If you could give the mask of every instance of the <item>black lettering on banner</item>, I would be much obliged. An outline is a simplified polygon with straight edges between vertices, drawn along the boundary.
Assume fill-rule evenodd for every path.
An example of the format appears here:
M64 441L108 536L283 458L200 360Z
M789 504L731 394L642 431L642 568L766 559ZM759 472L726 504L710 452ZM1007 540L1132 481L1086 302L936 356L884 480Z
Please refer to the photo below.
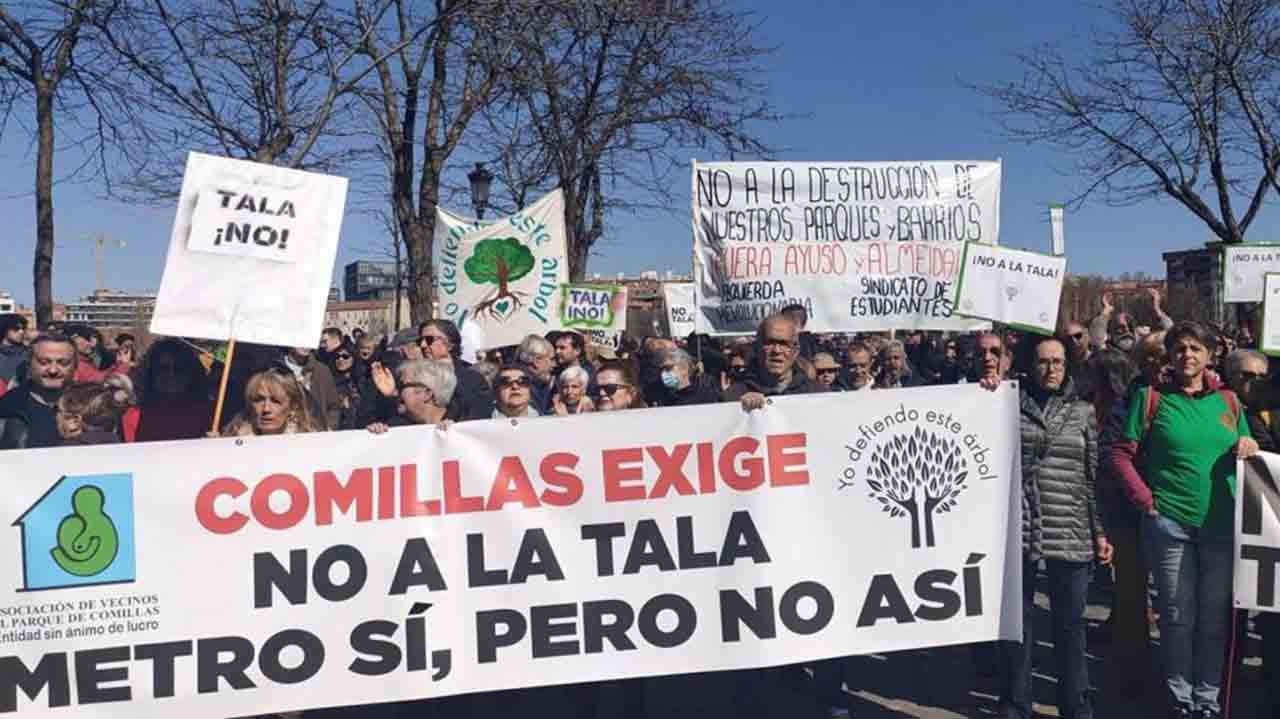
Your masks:
M289 566L287 570L271 552L256 552L253 557L254 591L254 608L267 608L273 605L273 588L278 589L285 599L292 605L305 604L308 596L307 577L308 549L296 549L289 552ZM352 598L362 589L367 579L367 565L361 553L352 545L336 545L322 551L312 569L311 580L319 596L327 601L338 602ZM332 565L341 562L347 565L347 575L341 584L335 583L331 576Z
M278 684L296 684L310 679L316 675L323 665L325 654L324 645L318 637L307 631L299 629L285 629L271 636L262 646L259 655L259 667L265 677ZM303 659L296 667L290 668L284 666L280 657L282 652L289 647L295 647L302 651Z
M246 670L252 665L254 656L254 646L248 639L241 637L219 637L198 640L196 649L197 659L197 690L199 694L215 693L220 690L219 679L224 679L232 689L243 690L257 687L248 676ZM224 659L223 654L231 655Z
M715 567L717 563L715 551L705 551L699 552L695 550L693 538L693 516L678 516L677 521L677 540L679 556L679 565L681 569L694 569Z
M758 564L771 563L771 558L757 529L748 512L743 509L732 513L722 550L719 564L723 567L733 566L736 561L741 558L749 559Z
M580 653L579 643L575 638L564 641L553 641L559 637L576 637L577 606L574 602L530 607L530 622L532 626L532 657L535 659L576 655ZM557 621L569 618L569 622Z
M776 637L776 627L772 587L759 587L754 590L754 604L748 601L737 590L721 590L720 595L721 621L721 639L726 642L739 642L741 637L739 624L745 624L757 638L771 639Z
M793 633L806 636L814 634L827 626L834 615L834 600L829 590L817 581L804 581L793 586L784 593L779 608L780 617L784 625ZM798 609L799 601L807 597L814 601L816 609L813 617L805 619L800 616Z
M1244 488L1241 527L1241 533L1254 536L1262 536L1262 508L1264 501L1271 510L1274 517L1280 518L1280 491L1265 459L1259 456L1254 456L1244 461Z
M515 645L524 637L528 628L526 620L520 612L509 609L497 609L476 612L477 661L482 664L495 662L497 658L496 654L498 649Z
M599 653L603 652L603 644L606 638L616 651L635 650L636 646L626 633L634 623L635 612L627 602L620 600L599 600L584 602L582 609L584 632L584 649L587 654ZM605 617L612 618L611 622L605 623Z
M922 573L915 581L915 592L922 602L915 612L917 618L928 621L938 621L948 619L956 615L961 607L960 596L950 588L957 578L957 573L947 570L937 569ZM938 605L930 607L930 603Z
M426 586L430 591L440 591L448 589L428 543L425 538L410 538L406 543L401 555L389 592L389 596L403 595L410 587Z
M469 587L501 586L508 583L508 573L502 569L490 570L485 567L484 536L478 533L467 534L467 555Z
M645 519L637 523L633 540L624 565L623 574L637 574L643 566L656 566L661 571L669 571L677 569L675 563L655 520Z
M401 662L401 652L399 646L391 640L399 627L393 622L385 620L369 620L358 625L351 631L350 644L353 650L359 654L374 657L372 660L357 656L348 667L351 672L365 676L381 676L395 670Z
M559 581L565 578L559 563L543 529L535 528L526 531L512 570L510 580L510 584L523 584L531 575L542 575L549 581Z
M1242 545L1241 550L1241 558L1245 560L1257 561L1258 565L1258 572L1256 604L1261 607L1275 607L1276 564L1280 561L1280 548L1254 545Z
M596 544L597 568L598 577L614 576L613 547L613 540L625 536L625 525L619 522L601 524L583 525L581 529L582 540L593 540Z
M100 665L112 662L127 662L130 658L130 648L125 646L96 649L77 650L74 657L77 699L78 705L128 701L132 699L131 687L127 686L105 687L104 683L128 681L128 668L124 666L107 668Z
M879 574L872 578L866 600L860 613L856 626L860 628L872 626L882 619L892 619L900 624L913 623L915 619L893 576L889 574Z
M642 606L639 616L639 628L642 636L649 644L662 648L673 648L685 642L693 635L697 625L697 616L693 605L684 597L674 594L662 594L652 598ZM674 612L677 618L676 625L669 631L663 630L657 621L658 615L665 611Z
M134 660L152 661L153 693L154 698L169 698L175 696L176 659L180 656L191 656L193 644L189 641L174 641L136 646L133 653Z
M29 670L18 656L0 657L0 713L14 712L17 708L17 693L20 688L30 700L35 700L43 691L47 691L49 708L70 706L70 682L66 652L44 654L34 668Z
M318 556L313 572L313 582L319 595L327 601L335 602L344 601L353 597L362 589L367 579L368 573L367 565L362 554L352 545L336 545L325 550ZM347 575L340 585L332 580L332 569L339 561L347 566Z

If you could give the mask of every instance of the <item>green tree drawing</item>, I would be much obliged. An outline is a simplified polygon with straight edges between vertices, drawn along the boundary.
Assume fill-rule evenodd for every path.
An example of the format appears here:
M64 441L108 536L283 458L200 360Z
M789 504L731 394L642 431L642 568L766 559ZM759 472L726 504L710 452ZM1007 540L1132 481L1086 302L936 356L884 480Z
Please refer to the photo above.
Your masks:
M485 239L479 242L470 258L464 262L464 272L472 282L497 284L496 289L488 294L475 306L473 315L479 317L486 314L494 320L501 319L522 306L525 293L511 291L509 284L528 275L535 267L535 259L531 250L513 237Z

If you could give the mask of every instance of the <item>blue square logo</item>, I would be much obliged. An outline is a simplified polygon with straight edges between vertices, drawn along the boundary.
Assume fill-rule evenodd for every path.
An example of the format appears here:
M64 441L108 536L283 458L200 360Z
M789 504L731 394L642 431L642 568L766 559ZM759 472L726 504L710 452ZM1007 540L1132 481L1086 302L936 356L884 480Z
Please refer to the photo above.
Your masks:
M136 577L133 488L132 473L98 475L64 476L12 524L21 530L23 563L23 586L20 591L33 591L134 582Z

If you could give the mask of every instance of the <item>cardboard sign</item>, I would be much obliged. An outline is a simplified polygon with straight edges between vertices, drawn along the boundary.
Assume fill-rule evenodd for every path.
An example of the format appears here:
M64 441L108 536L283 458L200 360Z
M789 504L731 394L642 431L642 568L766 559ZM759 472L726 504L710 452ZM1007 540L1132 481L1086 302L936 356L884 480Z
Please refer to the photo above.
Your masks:
M1224 303L1262 302L1264 277L1267 273L1280 272L1280 245L1274 244L1251 243L1224 246Z
M290 346L315 346L322 328L348 188L348 179L190 152L163 275L150 328L153 334Z
M754 331L762 319L793 303L806 307L810 332L830 332L921 329L966 331L980 328L971 320L958 318L937 303L952 298L954 277L943 277L949 261L927 248L952 249L956 261L963 242L999 243L1000 162L964 162L694 163L692 170L694 266L698 331L716 334ZM888 304L871 308L861 298L890 300Z
M695 294L694 283L690 282L675 283L669 282L663 285L664 296L667 312L669 332L672 338L684 338L695 331Z
M564 328L588 328L625 331L627 310L627 287L619 285L578 284L566 284L561 287L560 321Z
M1017 388L1009 384L992 393L971 385L780 398L748 416L737 403L515 421L499 420L399 428L379 437L362 431L0 452L0 473L9 478L0 499L0 711L25 719L222 719L539 686L808 663L819 659L1021 638L1021 514Z
M966 243L960 280L956 285L954 304L961 315L990 320L1045 335L1051 335L1055 332L1059 305L1066 267L1066 258L975 243Z
M488 221L478 221L437 208L433 253L440 315L461 327L476 322L483 330L485 349L518 344L529 334L543 335L561 327L560 313L561 287L568 279L563 194L557 189L515 215Z

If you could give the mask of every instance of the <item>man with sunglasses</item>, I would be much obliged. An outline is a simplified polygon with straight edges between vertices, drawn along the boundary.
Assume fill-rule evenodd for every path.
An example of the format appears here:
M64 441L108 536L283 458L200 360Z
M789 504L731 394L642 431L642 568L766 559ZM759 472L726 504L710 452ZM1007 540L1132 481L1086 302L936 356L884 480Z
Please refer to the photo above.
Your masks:
M831 353L827 352L817 352L814 357L813 363L818 387L823 391L833 392L846 391L840 379L841 368Z
M532 406L531 377L524 367L508 364L500 369L494 381L494 388L496 397L495 406L491 416L495 419L514 419L535 418L541 416L540 412Z
M451 421L462 421L484 419L492 416L494 399L487 381L467 362L461 359L461 333L452 321L441 319L433 319L420 324L418 344L425 359L452 361L457 382L457 387L449 403L447 416Z

